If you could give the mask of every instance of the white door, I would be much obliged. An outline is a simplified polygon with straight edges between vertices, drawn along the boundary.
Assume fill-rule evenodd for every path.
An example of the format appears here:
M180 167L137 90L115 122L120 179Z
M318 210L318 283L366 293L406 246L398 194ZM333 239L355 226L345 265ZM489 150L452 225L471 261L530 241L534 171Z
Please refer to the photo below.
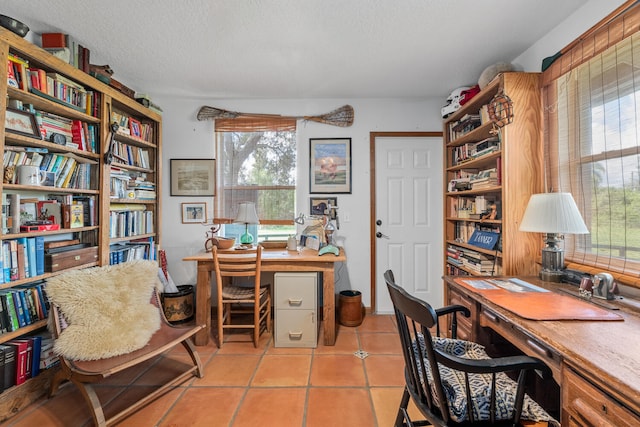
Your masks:
M435 309L443 304L443 242L443 206L443 183L443 142L441 137L411 137L393 136L389 137L376 137L375 141L376 227L376 304L375 311L381 314L394 312L382 274L388 269L392 269L397 283L402 286L411 294L430 303Z

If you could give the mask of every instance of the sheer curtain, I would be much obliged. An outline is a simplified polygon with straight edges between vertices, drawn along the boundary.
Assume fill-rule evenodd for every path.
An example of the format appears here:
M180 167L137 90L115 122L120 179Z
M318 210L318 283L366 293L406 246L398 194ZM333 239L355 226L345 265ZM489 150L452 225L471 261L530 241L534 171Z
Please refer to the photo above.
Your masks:
M569 266L592 272L605 270L613 272L621 282L640 287L640 37L637 33L640 7L636 5L626 9L621 9L575 43L542 75L545 82L543 97L545 109L546 185L548 190L572 192L591 234L585 235L567 235L565 242L566 259L575 265Z

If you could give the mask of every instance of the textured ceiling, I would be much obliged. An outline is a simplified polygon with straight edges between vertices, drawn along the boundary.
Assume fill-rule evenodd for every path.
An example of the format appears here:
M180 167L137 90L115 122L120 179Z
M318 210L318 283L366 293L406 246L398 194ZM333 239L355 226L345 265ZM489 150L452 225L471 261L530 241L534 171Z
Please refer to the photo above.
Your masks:
M484 67L496 62L512 60L586 2L580 0L274 0L1 0L0 13L11 16L27 24L34 33L61 32L70 34L91 50L91 63L108 64L116 71L114 77L140 92L208 98L316 98L445 97L456 87L476 82Z

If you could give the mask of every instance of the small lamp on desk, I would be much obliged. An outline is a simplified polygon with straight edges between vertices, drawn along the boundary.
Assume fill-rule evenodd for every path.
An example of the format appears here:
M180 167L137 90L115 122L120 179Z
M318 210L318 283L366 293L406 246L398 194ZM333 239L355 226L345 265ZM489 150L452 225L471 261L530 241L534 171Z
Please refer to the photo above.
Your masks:
M251 202L240 202L239 207L238 214L233 223L238 223L245 224L245 232L240 238L240 244L252 244L254 240L253 236L248 232L248 224L259 224L259 219L255 207L255 203Z
M542 193L532 195L530 199L520 225L520 231L546 233L545 241L546 245L542 250L542 269L540 276L542 280L560 283L564 266L564 250L556 245L562 240L564 234L589 234L588 230L573 198L570 193Z

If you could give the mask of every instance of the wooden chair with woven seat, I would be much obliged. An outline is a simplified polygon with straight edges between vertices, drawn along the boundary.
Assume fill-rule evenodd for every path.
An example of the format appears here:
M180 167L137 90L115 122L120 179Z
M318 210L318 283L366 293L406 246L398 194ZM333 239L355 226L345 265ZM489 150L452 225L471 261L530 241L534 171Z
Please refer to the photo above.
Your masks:
M257 245L256 249L223 251L214 246L212 250L217 289L217 323L219 348L221 348L224 341L224 329L253 329L253 346L258 347L259 337L263 331L271 332L271 299L270 286L261 286L261 267L262 247ZM238 286L234 281L239 278L249 278L253 286L249 287ZM232 315L240 321L232 322ZM251 322L241 321L249 317Z
M526 425L559 426L559 423L525 393L526 376L534 371L546 378L551 378L551 371L541 360L527 356L513 356L497 358L490 358L481 345L469 341L433 336L429 329L437 326L439 317L461 311L468 317L468 310L461 306L451 306L435 310L426 302L412 296L396 283L392 271L388 270L384 275L393 305L405 361L405 387L394 426L432 425L437 426L484 426L488 425L509 426ZM411 399L426 420L415 421L410 419L407 408ZM506 373L513 373L518 381L512 380Z

